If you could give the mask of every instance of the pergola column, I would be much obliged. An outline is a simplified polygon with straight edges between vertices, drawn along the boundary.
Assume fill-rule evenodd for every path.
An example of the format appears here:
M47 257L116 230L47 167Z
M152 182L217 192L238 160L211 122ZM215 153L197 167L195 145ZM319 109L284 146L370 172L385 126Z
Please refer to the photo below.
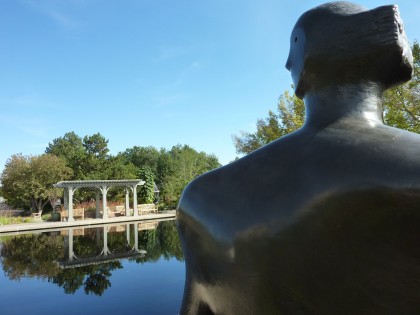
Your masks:
M139 251L138 246L138 224L134 224L134 250L138 252Z
M133 201L134 205L133 206L134 212L134 216L138 216L139 214L138 215L137 200L137 185L134 185L133 188Z
M130 215L129 202L129 189L127 188L125 188L125 212L126 216L129 216Z
M68 211L68 199L69 201L68 194L68 188L64 188L64 209Z
M100 191L98 191L97 190L95 199L96 203L96 218L100 218L101 217L100 212Z
M126 234L127 246L130 246L130 225L128 222L126 225Z
M107 203L107 197L106 199L107 191L108 191L107 186L102 186L101 190L102 194L102 201L103 219L107 219L108 218Z
M107 243L108 237L108 228L109 227L105 226L103 228L103 255L106 256L110 253L109 249L108 248L108 241Z
M74 190L73 192L73 187L69 187L68 190L68 222L72 222L74 221L73 214L73 196Z
M71 227L68 231L68 253L69 261L73 261L73 260L75 257L73 246L73 237L74 235L73 230Z

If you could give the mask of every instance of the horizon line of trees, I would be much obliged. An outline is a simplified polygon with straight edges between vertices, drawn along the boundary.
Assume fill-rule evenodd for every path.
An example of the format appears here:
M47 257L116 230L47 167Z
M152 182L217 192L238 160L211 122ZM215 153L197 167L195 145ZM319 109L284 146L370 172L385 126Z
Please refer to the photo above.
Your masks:
M54 188L53 184L63 180L97 180L120 179L134 179L139 178L146 181L145 186L140 186L138 196L138 203L147 203L158 202L161 207L172 208L176 206L185 186L196 177L221 165L215 155L197 151L189 146L178 144L169 149L162 148L134 146L114 155L109 154L108 140L99 133L88 136L81 137L72 131L52 140L46 148L44 154L32 156L26 156L22 154L14 154L7 161L4 169L0 177L1 183L1 194L7 201L8 205L18 208L29 209L35 212L41 211L46 207L52 209L56 201L63 194L61 189ZM85 201L94 197L95 192L90 190L78 189L74 196L75 201ZM109 191L108 199L112 201L124 201L123 189L116 188ZM158 201L154 193L155 183L160 192Z

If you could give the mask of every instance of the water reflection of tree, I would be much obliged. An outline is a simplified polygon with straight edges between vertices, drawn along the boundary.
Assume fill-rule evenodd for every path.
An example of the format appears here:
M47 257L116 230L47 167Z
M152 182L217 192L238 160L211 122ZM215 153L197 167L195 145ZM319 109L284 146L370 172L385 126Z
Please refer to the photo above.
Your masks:
M74 237L74 245L73 243L75 254L79 257L89 257L97 255L101 253L102 247L102 246L98 240L100 239L99 233L86 233L86 234L82 236L78 236Z
M156 229L141 231L139 233L139 248L147 250L147 255L133 259L137 262L140 263L158 261L162 256L166 261L173 257L179 260L183 260L183 255L176 227L173 221L161 221Z
M33 277L45 279L63 288L65 293L72 294L83 287L86 294L102 295L111 285L110 278L113 270L123 268L120 261L114 261L106 263L65 269L59 267L56 261L62 261L66 258L65 249L65 236L57 232L22 235L21 236L0 238L2 244L1 251L3 270L8 277L13 280L18 280L24 277L29 278ZM147 254L141 257L130 259L140 263L156 261L162 257L167 260L174 257L178 260L184 260L174 221L160 222L156 229L137 231L139 243L138 248L146 250ZM90 257L98 255L101 249L103 237L97 229L74 237L74 251L77 257ZM133 225L130 225L130 240L128 244L126 231L108 233L108 247L113 252L123 252L133 248L134 240Z
M122 268L121 262L117 261L113 262L68 269L63 270L55 276L49 279L49 282L53 283L63 288L66 294L73 294L80 288L83 286L85 294L94 294L100 296L104 293L106 289L110 287L111 283L109 279L112 276L111 271Z
M60 235L46 234L34 234L18 236L12 238L8 238L2 241L3 246L1 252L3 269L6 275L11 279L18 280L24 277L50 278L58 274L61 270L54 261L63 258L64 252L63 237Z

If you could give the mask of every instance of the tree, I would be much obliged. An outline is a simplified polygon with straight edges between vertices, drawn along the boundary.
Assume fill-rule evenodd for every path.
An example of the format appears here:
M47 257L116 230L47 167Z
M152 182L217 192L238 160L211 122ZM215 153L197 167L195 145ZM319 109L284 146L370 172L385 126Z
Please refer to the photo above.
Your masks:
M151 146L145 147L134 146L134 147L126 149L125 151L118 154L125 158L127 162L131 163L139 168L144 167L148 167L156 176L157 174L158 164L160 153L157 149Z
M67 179L72 175L72 170L66 166L63 160L51 154L45 154L38 156L24 156L19 154L11 156L6 163L5 168L1 176L2 189L5 197L10 205L17 207L31 207L33 211L42 211L47 203L51 202L54 207L53 201L57 198L58 192L53 186L56 182Z
M29 198L28 187L26 187L27 180L30 175L30 157L17 154L8 159L6 163L3 171L1 177L2 193L4 197L8 200L9 205L17 208L30 207L30 203L28 201Z
M235 135L233 137L236 152L240 154L248 154L261 147L278 138L288 134L298 129L303 125L305 117L305 110L303 101L286 91L279 98L279 101L277 107L277 114L270 110L267 118L257 120L257 132L251 133L241 131L239 136Z
M305 112L303 101L293 95L286 91L280 96L276 114L270 110L266 119L257 119L257 131L252 133L241 131L239 136L233 135L233 141L237 153L242 154L248 154L268 143L276 139L286 135L296 130L302 126L304 122ZM383 100L383 114L384 124L413 132L420 133L420 45L416 40L412 47L414 63L414 71L412 80L402 85L399 85L388 90L384 93Z
M85 136L83 139L83 146L85 149L86 154L94 156L99 159L104 159L106 158L109 151L108 147L108 143L109 141L103 137L100 133L97 133L91 136Z
M114 157L114 156L109 157L108 161L109 163L109 171L108 171L110 180L111 179L134 179L138 178L137 173L138 175L139 170L140 169L130 162L127 162L125 158L119 154L118 155Z
M145 181L144 185L140 186L139 193L140 201L147 204L155 202L154 201L154 175L151 169L147 167L142 167L139 172L138 174L138 178L141 179Z
M2 259L2 265L4 273L11 279L17 280L26 277L35 277L45 279L55 276L60 273L60 269L56 263L56 260L62 259L64 251L63 241L63 237L59 235L50 235L43 233L41 234L28 234L3 240L0 252Z
M77 135L73 132L68 132L62 137L57 138L52 141L48 146L44 152L48 154L52 154L61 158L65 161L67 166L73 170L73 175L71 179L75 180L84 178L83 160L85 156L85 150L82 139Z
M91 136L85 136L83 139L73 132L68 132L62 137L54 139L48 146L45 152L48 153L53 154L65 160L67 166L73 170L73 180L96 179L108 179L111 174L111 164L110 158L108 155L108 140L103 137L99 132Z
M97 180L110 178L110 162L108 154L109 150L107 146L108 146L108 140L103 137L100 133L98 133L91 136L85 136L83 139L83 146L85 150L84 154L84 158L82 162L83 174L84 177L81 179L97 179Z
M135 146L118 154L118 158L124 159L127 164L132 163L139 170L137 178L146 180L146 184L140 188L140 197L142 201L148 203L153 202L154 198L154 188L153 181L159 189L162 202L167 205L172 206L176 205L185 186L196 177L208 171L220 166L217 158L213 155L209 155L203 152L199 152L186 145L176 145L170 150L162 149L158 150L153 147L141 147Z
M388 90L384 95L383 102L383 110L384 122L388 125L413 132L420 133L420 55L420 45L416 40L412 47L414 63L414 71L412 80L402 85L397 86Z
M217 158L213 155L209 155L203 152L198 152L185 144L184 146L178 145L173 147L170 151L163 151L160 153L166 155L166 158L161 161L165 161L166 165L164 165L165 171L165 175L162 182L163 198L166 203L174 207L178 202L183 190L188 183L198 176L204 173L220 166Z

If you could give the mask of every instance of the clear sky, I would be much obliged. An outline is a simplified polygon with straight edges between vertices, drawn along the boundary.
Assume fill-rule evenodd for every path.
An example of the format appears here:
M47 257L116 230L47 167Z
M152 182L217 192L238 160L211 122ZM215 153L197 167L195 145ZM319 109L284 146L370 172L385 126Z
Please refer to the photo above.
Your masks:
M49 142L71 130L81 137L99 132L109 140L110 153L114 154L136 145L171 148L175 144L188 144L197 150L215 154L224 165L236 157L232 136L241 130L254 132L256 119L265 117L269 109L275 110L278 98L291 84L290 74L284 67L288 54L290 33L298 17L305 11L325 1L223 0L194 1L185 0L0 0L0 173L11 154L35 155L43 153ZM398 2L409 40L419 39L420 1L402 0ZM370 9L390 2L364 0L357 2Z

